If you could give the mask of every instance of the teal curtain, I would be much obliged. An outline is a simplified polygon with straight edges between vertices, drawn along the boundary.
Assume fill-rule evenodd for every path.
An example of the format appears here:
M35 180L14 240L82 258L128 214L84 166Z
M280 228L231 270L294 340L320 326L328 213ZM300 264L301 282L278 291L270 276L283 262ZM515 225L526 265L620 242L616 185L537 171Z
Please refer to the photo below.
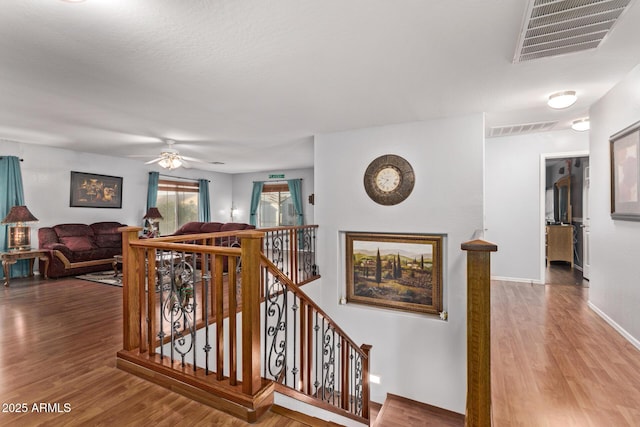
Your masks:
M149 176L147 198L147 209L145 212L151 207L157 207L157 198L159 178L159 172L149 172Z
M0 220L6 217L12 206L25 206L24 197L24 192L19 158L14 156L2 156L0 159ZM21 260L12 266L11 271L11 277L22 277L27 275L29 271L29 260ZM0 225L0 251L6 252L8 247L8 225ZM4 278L4 273L0 270L0 278Z
M253 183L252 195L250 207L250 224L256 226L257 218L256 220L256 215L261 196L264 182L258 181Z
M210 206L209 181L205 179L198 179L199 187L199 194L198 215L199 221L206 222L211 222Z
M296 225L300 226L304 224L304 220L303 207L301 185L302 180L300 179L287 180L290 194L292 198L293 204L297 217Z

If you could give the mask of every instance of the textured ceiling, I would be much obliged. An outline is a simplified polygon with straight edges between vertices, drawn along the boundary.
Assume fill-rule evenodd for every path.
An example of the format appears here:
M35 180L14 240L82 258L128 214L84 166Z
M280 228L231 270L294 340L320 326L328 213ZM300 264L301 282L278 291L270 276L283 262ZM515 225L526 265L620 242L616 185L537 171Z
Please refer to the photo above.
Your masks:
M228 1L208 0L88 0L77 5L56 0L3 0L0 18L0 139L121 156L159 154L166 138L174 139L181 154L225 165L193 165L205 169L231 173L312 166L313 160L313 134L481 112L486 112L487 128L532 123L557 121L556 130L587 114L588 108L640 61L640 7L633 3L598 49L512 64L527 2L510 0L321 0ZM544 101L551 92L574 89L581 99L572 107L562 111L549 110Z

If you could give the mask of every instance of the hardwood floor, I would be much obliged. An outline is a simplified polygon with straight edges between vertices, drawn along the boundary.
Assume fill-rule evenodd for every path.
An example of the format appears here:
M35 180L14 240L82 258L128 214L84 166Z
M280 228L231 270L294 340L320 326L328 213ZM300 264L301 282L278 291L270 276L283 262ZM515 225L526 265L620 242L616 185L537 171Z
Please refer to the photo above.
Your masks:
M41 281L37 279L13 279L10 287L0 289L0 409L0 426L66 425L171 426L189 425L244 426L244 422L119 370L115 368L115 352L121 348L121 288L72 279ZM588 288L575 284L573 273L555 275L548 286L496 281L492 283L492 383L494 427L518 426L545 427L565 426L612 427L640 425L640 352L587 307ZM256 426L300 426L305 424L269 412ZM34 412L33 403L50 403L48 410L57 412ZM404 425L439 425L432 420L408 421ZM27 413L5 412L23 403L27 404ZM71 406L66 413L65 402Z
M577 286L573 272L558 270L548 275L547 285L534 285L496 281L492 283L492 382L493 418L495 427L514 426L612 427L640 425L640 351L616 332L587 306L588 288L584 287L581 276Z
M0 417L1 426L88 426L194 426L198 425L233 426L244 426L249 424L115 368L115 354L122 346L122 288L73 279L41 281L34 279L12 279L10 288L2 287L0 301ZM304 424L270 412L256 426L303 426ZM26 404L26 412L16 413L22 404Z

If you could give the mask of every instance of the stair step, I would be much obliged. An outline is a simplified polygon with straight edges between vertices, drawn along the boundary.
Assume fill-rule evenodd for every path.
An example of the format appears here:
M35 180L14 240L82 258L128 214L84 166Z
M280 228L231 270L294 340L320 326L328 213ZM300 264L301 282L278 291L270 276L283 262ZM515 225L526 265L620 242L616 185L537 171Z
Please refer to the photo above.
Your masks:
M330 421L321 420L321 419L274 404L269 411L290 419L301 423L308 426L317 427L340 427L340 425Z
M381 427L429 426L458 427L464 426L465 416L461 414L409 399L389 393L377 416L374 427Z

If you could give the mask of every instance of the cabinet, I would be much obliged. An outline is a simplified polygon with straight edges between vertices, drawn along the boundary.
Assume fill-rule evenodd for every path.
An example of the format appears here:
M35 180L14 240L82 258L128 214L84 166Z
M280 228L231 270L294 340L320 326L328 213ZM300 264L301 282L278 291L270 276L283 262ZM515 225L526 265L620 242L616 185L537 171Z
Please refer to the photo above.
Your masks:
M547 262L556 261L562 261L569 262L572 268L574 267L573 258L573 233L574 227L571 225L546 225L546 256Z

